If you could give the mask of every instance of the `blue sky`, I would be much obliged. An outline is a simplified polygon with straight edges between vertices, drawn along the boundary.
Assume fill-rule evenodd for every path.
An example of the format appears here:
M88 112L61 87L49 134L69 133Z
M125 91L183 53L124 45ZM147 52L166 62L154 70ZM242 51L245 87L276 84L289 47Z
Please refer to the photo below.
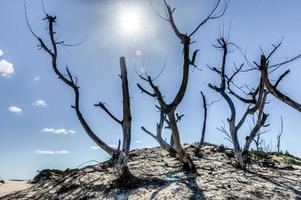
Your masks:
M103 100L110 110L118 116L121 116L121 90L118 61L120 56L126 56L132 100L133 127L132 149L157 145L155 141L140 130L142 125L153 131L159 115L154 108L154 100L140 93L136 86L137 81L141 83L135 71L141 71L144 62L144 70L155 76L159 73L166 59L166 67L157 82L167 99L172 99L180 83L181 77L181 45L167 24L156 15L149 1L86 0L44 0L46 11L59 18L56 28L59 38L71 44L86 39L80 46L60 50L59 63L61 68L67 64L73 73L78 76L81 89L82 110L90 125L101 138L111 145L116 145L121 135L121 128L104 113L92 105ZM94 148L94 144L83 131L70 105L73 101L73 92L58 79L51 70L49 57L37 47L37 43L27 28L24 13L23 0L1 0L0 13L0 116L1 120L0 133L0 178L32 178L37 170L45 168L58 168L62 169L76 167L86 161L92 160L103 161L109 157L104 152ZM272 44L284 39L283 45L274 59L274 63L286 59L301 52L301 26L300 1L260 0L246 1L232 0L226 13L223 18L209 23L194 36L195 42L191 48L201 49L197 62L202 71L195 70L191 74L188 89L183 102L177 110L185 116L179 125L182 141L190 143L199 140L203 114L200 90L204 91L210 101L221 98L207 88L207 82L218 83L218 77L206 69L206 64L217 65L221 62L221 54L210 45L219 37L224 27L226 35L230 31L230 40L248 52L248 58L253 61L260 58L259 46L268 51ZM267 111L270 115L268 121L271 125L264 137L267 144L273 144L275 149L275 139L280 127L280 116L284 117L284 131L281 148L301 157L300 136L301 119L300 114L270 96ZM180 29L184 32L190 32L215 4L210 0L192 0L188 1L170 0L171 4L176 7L175 18ZM231 145L224 139L224 135L216 130L230 113L223 99L209 108L208 127L206 140L211 143ZM27 1L28 17L33 30L43 38L47 37L47 27L43 19L43 9L39 0ZM279 87L294 99L301 101L301 94L298 87L301 72L299 60L288 65L291 72ZM138 31L130 34L125 31L120 18L123 10L139 13L140 21ZM256 73L237 79L237 83L254 83L257 79ZM229 63L242 61L238 52L231 54ZM154 0L152 6L162 14L162 1ZM239 135L242 141L250 129L246 125ZM167 130L163 137L170 137Z

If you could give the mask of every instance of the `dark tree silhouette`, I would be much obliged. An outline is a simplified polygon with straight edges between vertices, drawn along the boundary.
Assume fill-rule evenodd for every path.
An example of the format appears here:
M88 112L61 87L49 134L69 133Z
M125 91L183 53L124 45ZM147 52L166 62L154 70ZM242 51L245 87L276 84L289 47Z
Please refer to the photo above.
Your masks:
M283 119L281 116L281 128L279 134L277 136L277 152L279 153L281 149L280 150L281 144L281 139L283 132Z
M151 92L144 88L139 84L137 84L141 91L146 94L152 97L156 98L160 106L156 106L167 116L169 123L170 128L172 131L172 136L175 150L179 159L184 165L184 166L188 171L195 172L196 170L195 166L191 158L184 149L181 144L180 135L175 114L176 110L178 106L182 101L186 91L188 83L190 66L196 67L195 62L199 50L194 51L191 57L190 46L192 42L191 39L194 34L210 20L216 19L222 17L226 10L228 4L219 11L218 10L221 1L219 0L215 6L206 18L201 22L197 26L190 34L184 33L180 31L175 22L174 17L175 8L171 8L171 6L164 0L165 11L166 13L166 17L159 16L164 20L167 21L171 27L173 31L182 44L183 50L183 73L181 85L174 98L171 103L166 102L158 86L155 84L153 79L149 76L146 77L140 76L143 80L147 82L152 89L152 92Z
M101 108L114 120L122 126L123 134L123 138L122 149L116 149L111 147L98 137L88 124L81 111L80 106L80 92L78 84L78 78L71 73L68 67L66 67L67 75L64 75L60 70L57 63L58 53L58 45L64 45L64 42L60 41L57 41L55 37L56 33L54 30L54 25L56 22L56 17L46 14L45 20L47 20L48 24L48 33L50 40L50 45L47 45L45 41L32 32L39 42L40 48L44 50L51 58L51 62L52 68L54 72L58 77L61 80L73 90L75 98L74 103L71 107L75 110L77 117L88 136L102 149L112 156L112 159L117 169L118 174L120 178L127 178L130 174L127 166L127 162L129 153L131 137L131 116L130 101L128 85L127 73L125 60L124 56L120 58L120 67L121 73L120 77L122 82L123 104L123 119L121 120L117 119L105 106L103 102L95 105Z
M131 121L132 121L130 105L130 98L128 86L128 82L126 65L125 58L121 56L120 61L120 69L121 73L120 77L122 82L123 106L123 119L121 120L117 119L105 106L105 104L101 102L97 104L94 106L98 106L102 109L114 120L121 125L123 133L123 141L121 151L119 154L118 161L117 159L116 166L117 170L120 177L124 177L125 178L129 176L129 171L127 166L127 162L129 154L131 139Z
M217 42L216 48L221 49L223 53L222 64L220 69L214 67L210 67L211 70L217 73L220 77L221 82L219 86L217 86L209 83L209 87L220 94L227 103L231 112L230 118L227 119L229 125L229 129L230 135L225 128L219 129L223 132L228 135L234 147L234 151L236 159L239 164L241 168L245 169L245 161L247 157L247 153L249 149L252 142L261 128L265 126L266 118L267 120L268 115L264 113L264 107L266 103L266 99L268 94L267 90L264 87L263 81L260 79L256 88L251 91L247 94L247 98L241 96L231 88L232 83L234 86L234 79L239 73L243 71L244 64L240 65L239 67L235 66L235 70L231 76L226 75L226 71L227 59L229 51L229 43L223 38L219 38ZM238 132L246 120L249 115L253 115L257 112L257 119L255 124L251 131L247 137L243 149L240 145L238 138ZM241 118L237 121L237 115L236 108L235 104L231 98L230 95L236 98L243 103L248 105L247 108Z
M281 42L276 45L273 45L273 49L271 51L267 56L263 53L262 53L260 61L260 63L254 62L254 63L257 67L253 69L259 69L261 73L261 77L264 84L266 88L269 92L270 93L279 100L288 105L294 109L300 112L301 112L301 104L292 99L291 98L280 91L279 91L277 87L283 79L286 76L290 73L289 69L283 72L279 77L273 85L270 79L270 74L275 71L279 68L284 65L292 62L300 58L301 58L301 55L298 55L292 58L276 64L270 64L270 60L271 58L277 51L280 47L282 43L283 42Z
M204 143L205 139L206 128L207 120L207 106L208 108L206 97L202 91L201 94L203 103L204 117L202 131L201 138L198 146L198 150L200 151Z

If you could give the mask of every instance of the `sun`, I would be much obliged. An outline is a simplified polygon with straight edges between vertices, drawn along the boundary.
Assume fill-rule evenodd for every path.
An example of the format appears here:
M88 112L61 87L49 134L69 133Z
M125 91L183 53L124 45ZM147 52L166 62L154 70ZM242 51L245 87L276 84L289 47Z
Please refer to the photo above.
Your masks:
M120 20L121 26L123 31L129 34L136 34L140 32L141 30L141 16L139 12L134 10L124 10L120 16Z

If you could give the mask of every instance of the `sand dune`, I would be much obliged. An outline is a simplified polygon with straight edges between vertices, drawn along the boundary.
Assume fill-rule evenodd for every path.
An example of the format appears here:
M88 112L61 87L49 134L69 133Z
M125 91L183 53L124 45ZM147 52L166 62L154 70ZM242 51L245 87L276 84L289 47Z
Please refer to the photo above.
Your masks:
M5 183L0 183L0 197L2 197L8 194L22 190L29 188L32 185L30 184L26 181L5 181Z
M146 149L132 150L128 164L130 171L135 176L122 182L116 180L116 169L108 162L101 163L96 165L87 166L79 169L69 169L64 171L47 169L41 171L34 179L34 184L29 188L20 192L6 196L0 200L35 199L50 200L57 199L61 200L80 199L105 199L110 200L123 199L140 200L155 199L182 200L195 199L199 200L204 199L272 199L276 200L291 199L301 199L301 164L298 158L284 154L272 153L250 154L250 161L247 172L237 168L233 151L222 146L206 144L202 149L202 158L195 153L197 146L193 145L185 145L185 150L191 155L193 160L197 167L198 173L195 174L183 172L183 165L175 158L169 155L166 151L159 147ZM289 164L284 159L291 159Z

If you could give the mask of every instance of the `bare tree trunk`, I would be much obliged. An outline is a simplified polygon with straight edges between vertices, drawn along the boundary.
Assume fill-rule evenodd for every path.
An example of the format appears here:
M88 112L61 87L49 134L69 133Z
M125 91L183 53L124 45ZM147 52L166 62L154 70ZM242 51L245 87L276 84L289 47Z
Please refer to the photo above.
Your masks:
M140 76L143 80L148 82L152 89L153 93L146 90L141 85L137 84L141 91L152 97L156 98L163 112L168 116L173 136L174 146L175 149L181 162L186 166L188 171L196 172L196 169L190 156L186 153L181 144L180 141L179 131L176 122L175 116L175 112L178 106L182 101L186 92L187 87L189 78L189 72L190 66L197 67L195 64L196 57L199 50L195 50L191 57L190 53L191 37L204 25L211 20L217 19L223 16L227 7L227 3L219 13L217 10L220 4L220 0L217 3L206 18L202 21L199 24L190 34L186 33L182 33L178 28L175 22L173 14L174 14L175 8L171 8L171 6L167 4L166 0L163 0L165 7L166 17L161 17L168 22L172 29L175 34L181 42L183 49L183 66L182 79L180 87L177 92L172 102L166 103L163 96L160 91L158 86L153 83L153 79L148 75L147 78Z
M199 144L198 149L200 151L204 143L206 130L207 118L207 104L205 94L204 96L203 92L201 92L203 102L204 116L202 131L201 139Z
M122 85L123 101L123 118L122 122L123 138L122 148L117 161L116 166L118 173L119 177L128 177L130 173L127 166L127 162L129 154L131 138L131 121L132 121L130 105L130 100L128 84L127 72L125 58L121 56L120 61L120 65Z
M281 137L283 133L283 119L281 116L281 128L280 132L277 136L277 152L279 153L280 152L281 138Z
M261 101L258 108L259 111L258 116L257 122L256 124L249 135L246 139L246 143L245 143L243 151L243 155L246 154L249 150L251 144L254 139L262 126L264 126L264 124L268 116L263 111L264 107L266 103L266 100L268 92L265 90L264 89L262 99L259 101Z
M190 156L186 152L183 148L181 144L178 128L176 124L176 120L175 118L174 111L168 113L168 118L170 123L170 127L172 130L173 135L174 147L180 160L182 161L184 165L188 170L192 172L196 172L196 168Z

